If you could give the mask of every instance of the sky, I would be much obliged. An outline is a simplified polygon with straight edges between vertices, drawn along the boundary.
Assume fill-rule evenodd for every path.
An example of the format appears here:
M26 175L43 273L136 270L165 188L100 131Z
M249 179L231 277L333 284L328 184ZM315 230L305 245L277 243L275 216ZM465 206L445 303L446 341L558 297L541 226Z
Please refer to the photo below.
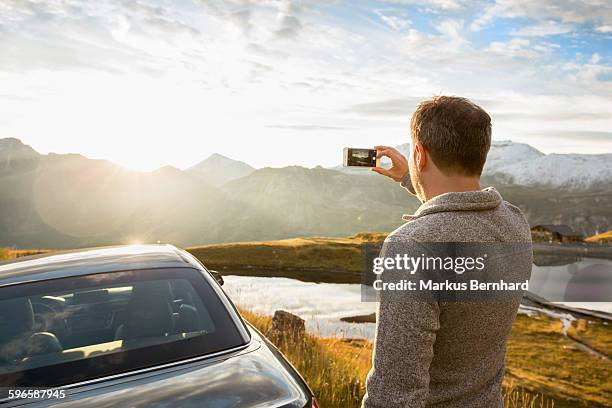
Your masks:
M527 143L546 153L612 153L612 0L492 0L381 0L377 1L291 0L197 0L171 1L1 0L0 9L0 137L17 137L41 153L80 153L88 157L107 159L132 169L151 170L166 165L187 168L216 152L258 167L296 165L338 165L344 146L396 145L410 141L409 118L419 101L437 95L460 95L471 99L487 110L493 118L493 139Z

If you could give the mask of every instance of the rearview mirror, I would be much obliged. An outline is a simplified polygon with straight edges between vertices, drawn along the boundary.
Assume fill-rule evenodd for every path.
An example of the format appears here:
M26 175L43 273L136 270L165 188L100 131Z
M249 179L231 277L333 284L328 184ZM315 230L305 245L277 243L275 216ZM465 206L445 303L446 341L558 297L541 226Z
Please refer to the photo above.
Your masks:
M217 271L213 270L209 270L210 273L220 286L222 286L224 285L224 281L222 275Z

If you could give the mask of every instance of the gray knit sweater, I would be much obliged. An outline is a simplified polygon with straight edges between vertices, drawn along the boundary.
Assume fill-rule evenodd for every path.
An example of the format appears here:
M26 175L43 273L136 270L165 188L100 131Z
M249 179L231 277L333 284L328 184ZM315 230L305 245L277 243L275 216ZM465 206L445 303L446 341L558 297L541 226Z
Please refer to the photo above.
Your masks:
M521 298L521 293L502 302L426 302L416 301L400 302L392 300L382 292L378 306L375 346L372 368L367 379L367 392L362 404L366 408L423 407L467 408L474 407L502 407L501 386L504 374L504 360L506 344ZM419 253L423 245L416 247L414 243L439 242L515 242L524 243L529 250L521 256L513 257L511 268L525 279L529 279L532 261L530 228L520 209L504 201L495 189L491 187L480 191L447 193L436 197L421 205L414 215L404 217L408 222L393 232L384 243L382 255L391 258L397 253ZM408 187L409 180L405 179L401 185Z

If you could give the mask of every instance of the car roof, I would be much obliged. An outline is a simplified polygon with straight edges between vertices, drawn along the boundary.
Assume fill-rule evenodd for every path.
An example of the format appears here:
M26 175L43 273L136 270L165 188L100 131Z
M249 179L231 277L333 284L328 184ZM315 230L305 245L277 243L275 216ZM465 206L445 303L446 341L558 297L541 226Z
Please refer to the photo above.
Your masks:
M32 281L96 273L143 269L189 267L201 268L191 255L171 245L163 244L161 245L128 245L93 248L56 252L18 258L9 262L0 263L0 286Z

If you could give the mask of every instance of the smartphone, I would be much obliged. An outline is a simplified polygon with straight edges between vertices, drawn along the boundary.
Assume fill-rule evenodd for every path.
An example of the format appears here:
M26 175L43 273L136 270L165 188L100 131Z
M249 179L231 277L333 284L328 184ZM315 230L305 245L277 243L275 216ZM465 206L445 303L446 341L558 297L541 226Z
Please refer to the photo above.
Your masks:
M376 167L380 166L380 160L376 156L376 149L356 148L345 147L343 150L343 166L348 167Z

